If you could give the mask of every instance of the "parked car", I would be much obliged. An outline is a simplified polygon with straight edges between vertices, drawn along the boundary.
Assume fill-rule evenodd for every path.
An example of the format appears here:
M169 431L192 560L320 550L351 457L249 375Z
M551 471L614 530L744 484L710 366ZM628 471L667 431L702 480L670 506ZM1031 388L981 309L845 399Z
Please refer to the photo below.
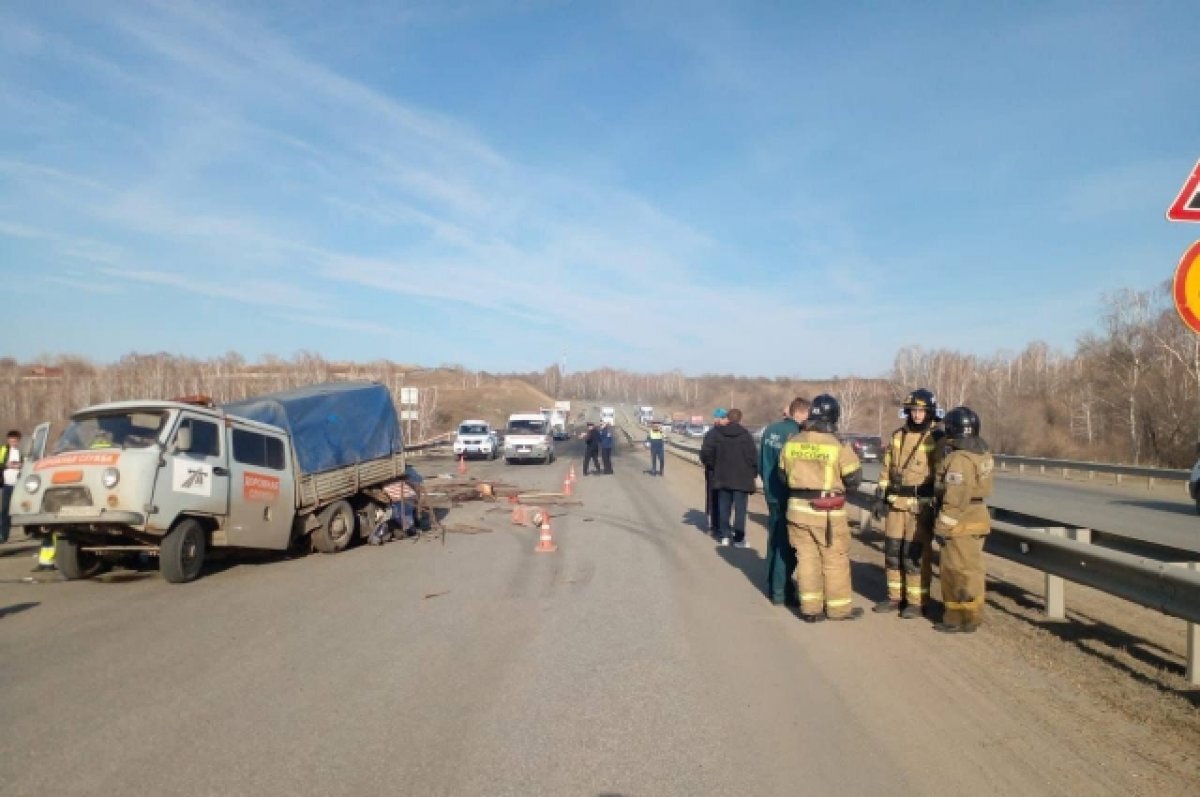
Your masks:
M1189 478L1189 491L1191 496L1196 503L1198 513L1200 513L1200 458L1194 465Z
M500 445L496 435L488 422L481 420L465 420L460 423L453 446L455 456L479 455L493 460L499 455Z
M878 436L864 435L847 435L844 439L862 462L876 462L881 460L883 449L882 439Z
M687 424L684 428L683 434L687 437L696 438L703 438L708 431L710 427L704 424Z

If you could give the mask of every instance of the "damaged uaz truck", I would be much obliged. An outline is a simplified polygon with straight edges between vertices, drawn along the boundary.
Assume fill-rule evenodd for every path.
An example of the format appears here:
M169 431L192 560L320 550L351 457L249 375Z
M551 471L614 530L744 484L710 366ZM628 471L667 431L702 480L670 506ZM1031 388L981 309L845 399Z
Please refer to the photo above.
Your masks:
M180 583L197 578L211 549L306 550L335 553L367 533L390 502L382 487L404 476L406 466L400 428L388 388L369 382L335 382L261 396L217 407L209 401L125 401L92 406L76 413L49 453L45 453L49 424L39 426L12 497L12 522L38 535L56 534L56 564L65 579L82 579L102 573L117 559L135 552L158 556L160 571L167 582Z

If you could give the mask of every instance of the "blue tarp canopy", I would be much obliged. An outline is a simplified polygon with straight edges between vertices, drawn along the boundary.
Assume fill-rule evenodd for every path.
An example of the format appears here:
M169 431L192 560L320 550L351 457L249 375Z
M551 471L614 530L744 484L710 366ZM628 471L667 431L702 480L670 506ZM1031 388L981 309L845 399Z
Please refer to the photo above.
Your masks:
M383 384L351 381L320 384L256 397L221 406L228 414L280 427L290 432L300 471L308 475L400 453L403 449L402 435L390 393Z

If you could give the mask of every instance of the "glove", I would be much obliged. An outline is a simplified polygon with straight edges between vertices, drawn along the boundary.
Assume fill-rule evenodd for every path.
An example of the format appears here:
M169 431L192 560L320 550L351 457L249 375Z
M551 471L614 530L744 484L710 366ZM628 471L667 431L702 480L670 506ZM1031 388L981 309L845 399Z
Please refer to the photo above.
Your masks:
M874 502L872 508L872 516L875 521L882 521L885 517L888 510L888 504L885 497L885 491L881 488L877 488L875 494Z

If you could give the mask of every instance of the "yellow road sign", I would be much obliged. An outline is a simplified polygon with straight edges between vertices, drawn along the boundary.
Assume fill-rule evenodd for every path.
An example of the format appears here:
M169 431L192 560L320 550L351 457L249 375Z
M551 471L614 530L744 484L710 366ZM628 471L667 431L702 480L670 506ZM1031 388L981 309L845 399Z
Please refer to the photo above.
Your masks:
M1173 293L1176 309L1184 323L1195 332L1200 333L1200 241L1196 241L1185 253L1176 270L1173 283Z

